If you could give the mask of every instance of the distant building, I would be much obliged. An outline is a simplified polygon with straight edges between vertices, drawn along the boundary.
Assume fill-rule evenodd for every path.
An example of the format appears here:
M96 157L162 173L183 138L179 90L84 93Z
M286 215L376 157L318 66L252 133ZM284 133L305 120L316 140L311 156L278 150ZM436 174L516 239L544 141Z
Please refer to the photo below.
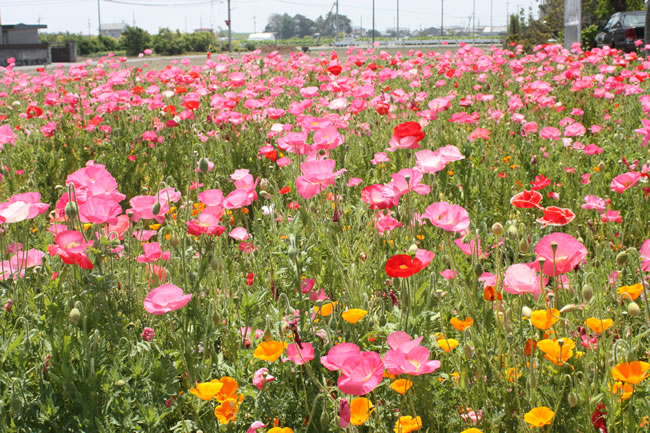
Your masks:
M21 23L13 25L0 25L0 65L5 66L8 64L8 59L13 58L16 66L48 64L51 60L50 47L48 43L40 43L38 35L38 30L47 28L47 25L30 25Z
M47 25L29 25L21 23L20 24L10 25L0 25L1 30L0 37L0 44L39 44L38 30L47 28Z
M275 41L276 39L274 33L271 33L267 32L265 33L253 33L248 36L248 40L251 41Z
M124 22L120 23L112 23L102 24L100 28L100 34L103 36L109 36L114 38L119 39L128 26L128 24Z
M352 35L356 37L361 37L365 36L366 32L366 31L363 27L357 26L353 26L352 29Z
M192 30L195 33L214 33L213 29L211 28L203 27Z
M412 34L411 33L410 29L400 27L399 30L399 36L402 37L410 36ZM389 35L396 35L397 31L397 27L391 27L386 29L385 33Z
M483 35L505 35L507 32L507 26L492 26L494 27L486 26L480 33Z

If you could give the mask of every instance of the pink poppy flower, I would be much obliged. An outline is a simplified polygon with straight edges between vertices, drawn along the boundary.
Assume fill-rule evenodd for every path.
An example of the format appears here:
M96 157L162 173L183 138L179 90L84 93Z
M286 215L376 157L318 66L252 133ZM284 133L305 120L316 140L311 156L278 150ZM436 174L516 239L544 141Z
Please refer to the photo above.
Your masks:
M649 239L645 241L644 242L640 250L639 251L640 255L643 260L642 261L642 269L647 272L650 272L650 239Z
M538 270L535 270L534 264L530 263L522 263L509 266L506 270L504 278L504 289L507 293L516 294L523 294L530 293L536 298L541 293L542 285L546 287L547 279L540 281L541 276Z
M224 226L219 225L220 219L213 213L203 211L196 219L192 220L186 221L187 228L187 232L192 235L199 236L204 234L209 235L215 235L220 236L225 230Z
M314 146L317 151L322 149L329 150L334 149L344 143L344 138L340 135L338 131L335 127L331 126L319 129L314 133L313 138Z
M192 294L184 294L182 289L172 284L165 284L150 291L145 298L144 303L145 310L150 313L156 315L160 315L177 310L185 306L192 299Z
M601 154L603 151L603 149L594 144L590 144L586 146L583 150L586 155L592 155Z
M544 236L538 243L535 249L535 254L546 259L543 270L543 273L548 276L558 275L569 272L585 260L588 253L586 247L572 236L564 233L557 232ZM554 241L557 245L555 256L551 245ZM536 268L539 269L539 264Z
M15 145L17 138L12 129L10 125L4 125L0 127L0 150L2 150L5 144Z
M616 211L609 209L607 211L602 213L601 216L601 222L611 222L622 223L623 221L620 211Z
M474 142L475 140L480 139L489 140L490 134L490 130L483 128L478 127L474 130L468 135L468 139L470 142Z
M383 378L384 366L380 355L375 352L361 352L358 356L348 356L343 362L341 368L341 375L338 380L337 384L340 390L345 393L358 396L364 395L375 389L381 382Z
M254 374L252 381L254 386L261 390L262 390L266 383L274 381L275 377L268 374L269 370L266 368L259 368Z
M35 249L31 249L27 251L18 250L9 260L2 261L0 264L0 280L6 280L12 278L24 278L26 269L37 266L42 266L42 259L44 255L42 251Z
M541 138L551 140L560 140L561 136L561 132L557 128L551 127L545 127L540 130L539 134Z
M321 357L320 360L322 365L327 369L331 371L336 371L341 369L345 360L359 356L361 352L360 348L355 343L342 343L334 346L328 351L327 355Z
M421 269L422 269L426 268L435 257L435 253L431 251L423 249L418 248L417 250L414 258L419 260L421 263Z
M334 184L335 178L347 171L343 169L333 172L337 161L330 159L323 160L309 160L302 163L300 167L303 174L296 179L297 192L305 199L309 199L318 194L329 186Z
M344 429L349 425L351 418L351 410L349 402L345 398L341 398L339 402L339 426Z
M258 429L265 428L266 426L263 422L259 421L254 421L248 428L246 433L256 433Z
M440 275L447 280L451 280L455 278L458 274L457 272L451 269L447 269L440 272Z
M442 170L450 163L464 159L464 156L460 152L456 146L449 145L437 149L433 151L427 149L416 152L417 169L426 173L436 174L435 173Z
M584 199L585 203L581 207L587 210L596 210L600 213L606 211L606 201L601 198L597 196L591 195L587 195Z
M391 160L385 152L377 152L376 154L375 152L373 159L370 161L372 165L378 165L382 163L388 162Z
M87 223L102 224L106 223L115 224L118 222L118 216L122 213L122 209L118 201L114 201L109 199L105 199L99 196L92 196L83 202L80 202L78 207L80 220Z
M536 176L534 181L530 182L530 183L535 191L543 189L550 185L551 183L550 179L543 175L539 175L537 176Z
M644 136L643 137L642 146L645 147L650 139L650 119L641 119L642 127L633 131ZM2 141L0 137L0 145ZM1 150L1 145L0 148Z
M296 343L289 344L286 349L288 359L293 362L297 365L302 365L314 359L314 351L312 343L304 343L303 341L301 349Z
M437 202L426 208L425 212L422 216L423 219L428 219L433 225L446 231L450 231L456 233L465 231L469 227L470 221L468 213L463 207L445 202Z
M399 202L399 195L390 187L380 184L373 184L362 189L361 196L362 201L368 204L371 209L387 209L396 206Z
M9 200L0 204L0 223L14 223L34 218L43 213L49 208L49 205L44 203L40 203L41 194L37 192L14 194Z
M388 336L387 340L391 349L384 355L384 365L388 372L395 375L404 374L408 374L416 376L431 373L440 367L440 361L434 360L429 360L430 352L426 347L419 345L423 337L412 340L409 335L401 331L397 331Z
M575 122L565 128L564 133L565 136L568 137L582 136L586 133L586 129L581 123L577 122Z
M77 231L67 230L56 235L54 244L49 245L48 251L51 256L59 255L64 263L69 264L76 264L84 269L93 269L93 265L85 253L86 249L92 246L93 242L91 241L86 242L83 236L83 234Z
M152 263L160 259L165 260L169 260L172 254L168 251L163 252L158 242L153 242L151 243L146 243L142 245L144 250L144 254L137 257L137 261L141 263Z
M373 215L373 220L375 227L378 231L378 234L381 236L395 229L403 226L403 224L391 216L389 210L389 214L387 215L382 212L378 212Z
M615 177L611 182L610 187L611 190L620 194L636 185L642 176L641 173L635 172L628 172Z

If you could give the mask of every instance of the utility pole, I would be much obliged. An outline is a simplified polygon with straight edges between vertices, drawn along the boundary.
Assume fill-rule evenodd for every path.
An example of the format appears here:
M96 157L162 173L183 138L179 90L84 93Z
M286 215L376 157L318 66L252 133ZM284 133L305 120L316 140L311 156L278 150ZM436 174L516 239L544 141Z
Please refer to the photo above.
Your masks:
M335 19L334 23L335 37L335 41L338 40L338 36L339 28L338 30L339 12L339 2L340 1L336 0L336 4Z
M231 21L231 4L230 6L231 1L229 0L227 1L228 13L227 25L228 27L228 48L229 52L232 52L232 42Z
M97 0L98 19L98 35L101 36L101 15L100 0Z
M396 24L396 36L398 42L399 40L399 19L399 0L397 0L397 5Z
M375 0L372 0L372 41L374 47L375 39Z
M256 18L257 17L253 16L254 29L254 33L256 33Z
M490 32L492 33L494 32L493 27L493 0L490 0Z
M472 38L474 44L475 42L476 31L475 20L475 12L476 0L473 0L473 5L472 24Z
M444 0L441 0L441 18L440 35L443 36L444 34L443 28L444 20Z

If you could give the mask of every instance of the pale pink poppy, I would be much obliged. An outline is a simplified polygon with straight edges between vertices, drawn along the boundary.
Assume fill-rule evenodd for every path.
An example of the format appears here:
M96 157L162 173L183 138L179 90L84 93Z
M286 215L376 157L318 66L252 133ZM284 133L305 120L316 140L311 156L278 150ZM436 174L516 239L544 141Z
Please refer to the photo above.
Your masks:
M611 190L620 194L636 185L642 176L640 172L628 172L617 176L611 181L610 188Z
M581 123L577 122L575 122L565 128L564 132L564 136L569 137L581 136L585 134L586 133L586 129Z
M250 237L246 229L242 227L237 227L231 231L228 235L232 238L236 240L240 240L241 241L246 240Z
M26 269L37 266L42 266L42 259L44 255L42 251L35 249L31 249L27 251L18 251L8 260L0 262L0 280L6 280L12 278L21 278L25 276Z
M642 146L645 147L650 139L650 119L640 119L642 124L642 128L637 129L634 131L638 134L644 135L643 136ZM2 141L0 137L0 145ZM1 150L1 145L0 148Z
M418 248L416 252L415 257L416 259L420 260L422 269L426 268L435 257L435 253L431 251L423 249Z
M296 179L297 192L305 199L310 199L325 189L330 185L333 185L336 178L347 170L343 169L333 172L337 161L330 159L323 160L309 160L302 163L300 167L303 174Z
M303 342L300 347L297 343L293 343L287 346L286 350L288 359L297 365L302 365L314 359L314 351L312 343L307 343Z
M339 402L339 426L344 429L349 425L351 418L351 410L349 402L345 398L341 398Z
M144 303L145 310L150 313L156 315L160 315L177 310L185 306L192 299L192 294L185 294L182 289L172 284L165 284L150 291L145 298Z
M574 269L575 267L584 262L588 252L585 246L571 235L557 232L545 236L539 241L535 249L535 255L545 258L545 263L543 269L543 273L548 276L552 276L566 273ZM552 245L552 243L557 245L554 255ZM537 267L539 270L539 263Z
M447 280L451 280L455 278L458 274L457 272L451 269L447 269L440 272L440 275Z
M105 224L103 223L116 224L118 221L118 216L123 212L119 202L108 199L101 198L100 196L92 196L78 205L79 217L82 222L98 224Z
M470 221L467 211L461 206L444 202L437 202L426 208L425 212L422 216L423 219L428 219L433 225L446 231L450 231L456 233L465 231L469 227Z
M640 255L642 259L642 269L647 272L650 272L650 239L644 241L640 250L639 251Z
M403 224L394 218L390 214L385 214L382 212L378 212L373 215L373 220L375 227L378 231L379 235L382 236L387 233L397 228L402 227Z
M429 185L421 183L424 173L417 169L410 169L406 168L399 171L399 172L391 175L393 181L385 185L393 188L399 196L406 194L410 191L413 191L420 195L427 195L430 191Z
M388 372L395 375L404 374L408 374L417 376L431 373L440 367L440 361L434 360L429 360L430 351L425 347L420 345L422 337L412 339L407 333L400 331L396 331L388 336L387 341L391 349L384 355L384 365Z
M529 293L536 297L541 293L542 287L546 286L547 282L545 278L543 281L540 280L541 276L539 272L532 263L522 263L509 266L506 270L504 278L504 291L513 294L524 294Z
M560 140L561 138L561 133L559 129L552 127L545 127L540 130L539 134L541 138L545 139L554 140Z
M376 154L375 152L373 159L370 161L372 165L378 165L382 163L388 162L391 160L388 157L387 153L383 152L377 152Z
M357 186L362 183L363 180L360 178L354 177L352 177L348 179L347 186L349 187L353 187Z
M0 204L0 223L14 223L26 220L31 219L45 212L49 207L49 205L40 202L41 196L39 192L27 192L13 195L9 200Z
M319 129L315 132L313 137L314 147L319 150L322 149L334 149L344 143L345 139L341 136L336 128L331 126L329 127Z
M263 422L259 421L254 421L248 428L246 433L256 433L258 429L265 428L266 426Z
M460 152L456 146L448 145L432 151L427 149L416 152L417 167L421 172L434 174L444 169L449 163L464 159L464 156Z
M203 234L220 236L225 230L224 226L219 225L220 219L214 214L210 212L202 212L197 219L186 221L187 228L187 232L192 235L199 236Z

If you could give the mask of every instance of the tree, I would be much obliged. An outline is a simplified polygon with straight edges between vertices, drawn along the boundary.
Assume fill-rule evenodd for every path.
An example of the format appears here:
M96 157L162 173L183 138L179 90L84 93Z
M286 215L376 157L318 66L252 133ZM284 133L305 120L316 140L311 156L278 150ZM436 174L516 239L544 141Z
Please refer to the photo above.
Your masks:
M296 32L296 25L292 17L285 13L284 15L276 14L272 14L269 18L268 22L264 30L266 32L271 32L275 34L278 39L289 39L295 36Z
M300 14L298 14L293 17L293 19L295 26L296 36L302 38L306 36L312 36L316 31L316 23L312 20Z
M151 35L148 32L141 28L137 27L128 26L122 34L119 40L120 48L125 50L127 55L134 56L142 52L149 47L152 41Z
M186 51L186 45L183 36L179 31L173 32L167 28L162 28L157 35L154 36L153 41L153 46L156 52L160 54L175 55L181 54Z

